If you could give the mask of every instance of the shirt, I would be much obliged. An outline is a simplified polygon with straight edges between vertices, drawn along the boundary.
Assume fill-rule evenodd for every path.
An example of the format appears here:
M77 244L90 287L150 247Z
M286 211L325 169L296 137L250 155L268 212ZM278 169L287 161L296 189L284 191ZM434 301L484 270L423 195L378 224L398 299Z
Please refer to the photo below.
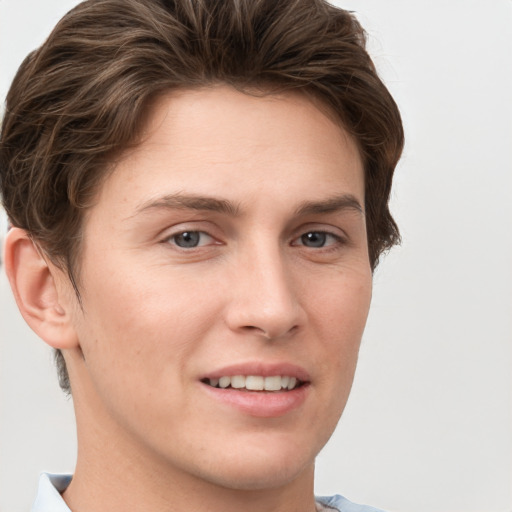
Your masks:
M62 497L61 494L67 487L71 481L72 475L56 475L44 473L40 476L38 491L31 512L71 512ZM356 504L339 495L327 497L316 497L319 510L324 510L328 511L332 509L339 512L384 512L375 508Z

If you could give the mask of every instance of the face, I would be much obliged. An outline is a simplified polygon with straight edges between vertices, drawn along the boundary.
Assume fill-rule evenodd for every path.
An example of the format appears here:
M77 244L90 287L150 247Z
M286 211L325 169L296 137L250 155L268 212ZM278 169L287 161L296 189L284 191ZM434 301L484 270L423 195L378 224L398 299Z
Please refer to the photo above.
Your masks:
M139 147L122 156L86 217L80 279L83 310L76 306L72 322L80 345L80 357L67 354L81 431L94 422L103 437L114 436L125 452L175 472L231 488L254 489L280 485L311 473L315 457L330 436L344 408L352 382L360 342L370 302L371 278L365 230L363 169L356 145L338 125L305 97L293 94L258 98L220 87L176 92L158 100Z

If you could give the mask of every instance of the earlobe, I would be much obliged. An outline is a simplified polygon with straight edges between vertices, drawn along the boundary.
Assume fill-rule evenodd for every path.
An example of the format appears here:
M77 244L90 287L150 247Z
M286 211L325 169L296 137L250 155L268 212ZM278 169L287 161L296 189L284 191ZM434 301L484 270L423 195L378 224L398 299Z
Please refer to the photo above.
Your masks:
M63 304L56 285L57 269L48 263L25 231L19 228L11 228L5 240L5 266L7 275L19 309L26 322L36 334L52 347L60 349L71 348L78 345L77 336L72 324L70 315L65 304Z

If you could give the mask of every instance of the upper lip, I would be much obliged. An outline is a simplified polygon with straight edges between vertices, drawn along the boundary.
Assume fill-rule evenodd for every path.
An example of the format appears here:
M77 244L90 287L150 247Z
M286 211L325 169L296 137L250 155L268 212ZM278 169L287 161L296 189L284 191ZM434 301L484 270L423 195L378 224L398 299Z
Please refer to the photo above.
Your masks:
M288 376L297 378L301 382L310 382L310 375L304 368L295 364L285 362L281 363L247 362L243 363L231 364L212 371L202 376L201 379L217 379L224 376L234 376L238 375L249 376L261 376L265 377L276 376Z

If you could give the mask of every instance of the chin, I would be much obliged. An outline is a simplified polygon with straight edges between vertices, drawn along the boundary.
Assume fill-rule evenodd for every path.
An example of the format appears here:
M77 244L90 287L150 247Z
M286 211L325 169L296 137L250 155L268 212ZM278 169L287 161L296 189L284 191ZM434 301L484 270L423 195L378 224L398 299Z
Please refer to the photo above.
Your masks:
M216 485L227 489L245 491L257 491L282 488L290 484L294 481L306 475L313 475L314 463L312 462L303 467L294 467L286 466L282 464L269 467L267 464L257 468L251 467L237 468L235 471L223 470L218 469L209 480Z
M221 487L234 490L255 491L266 489L275 489L285 486L302 477L312 478L314 470L314 461L316 452L310 442L309 449L303 449L309 445L305 442L303 446L282 445L278 447L274 446L270 443L266 446L258 447L256 443L241 449L239 445L234 444L228 449L229 453L225 453L214 458L214 462L208 465L206 470L199 470L201 478Z

